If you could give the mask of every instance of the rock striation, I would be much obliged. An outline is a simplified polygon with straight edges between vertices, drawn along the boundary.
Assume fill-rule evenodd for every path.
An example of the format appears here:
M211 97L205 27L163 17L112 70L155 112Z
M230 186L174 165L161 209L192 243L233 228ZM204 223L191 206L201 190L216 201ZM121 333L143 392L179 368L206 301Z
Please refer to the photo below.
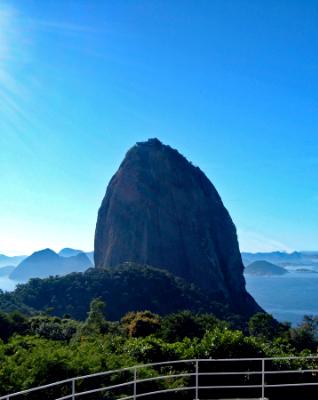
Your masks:
M132 262L164 269L196 285L208 293L210 298L227 305L233 310L247 316L262 310L246 291L242 262L237 239L236 230L231 218L214 186L200 169L192 164L177 151L155 139L138 143L128 151L124 160L110 182L98 213L95 235L95 264L96 268L107 267L115 267L124 262Z

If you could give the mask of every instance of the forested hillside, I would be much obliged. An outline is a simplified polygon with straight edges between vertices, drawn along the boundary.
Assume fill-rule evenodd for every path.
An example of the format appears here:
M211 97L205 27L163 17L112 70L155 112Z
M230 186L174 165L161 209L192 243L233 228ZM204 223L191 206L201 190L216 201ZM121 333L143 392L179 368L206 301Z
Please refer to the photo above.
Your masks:
M85 318L91 299L95 297L99 297L108 304L108 319L117 320L128 311L148 309L155 313L166 314L186 309L196 312L210 312L224 319L237 319L238 323L245 318L241 316L235 316L231 309L219 303L196 287L180 278L178 278L166 271L146 266L142 266L132 263L125 263L114 269L90 269L83 273L72 273L62 277L52 277L44 279L31 279L28 283L19 285L14 292L0 294L0 309L4 311L20 310L24 312L31 313L37 310L43 311L50 309L53 314L61 317L65 314L80 320Z

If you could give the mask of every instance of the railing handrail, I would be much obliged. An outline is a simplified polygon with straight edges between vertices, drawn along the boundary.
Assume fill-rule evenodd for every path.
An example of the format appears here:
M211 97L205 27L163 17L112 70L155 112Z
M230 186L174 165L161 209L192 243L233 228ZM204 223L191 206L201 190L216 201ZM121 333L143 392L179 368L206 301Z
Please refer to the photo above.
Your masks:
M235 362L262 361L262 364L269 361L288 360L318 360L318 355L310 355L308 356L289 356L238 358L206 358L188 359L167 361L143 364L138 364L133 366L100 372L73 377L43 385L1 396L0 400L8 400L14 397L67 384L72 382L72 387L75 382L96 377L100 377L127 371L133 372L145 368L156 367L168 365L185 364L194 363L196 366L198 363L211 362ZM196 372L184 374L185 373L162 376L158 376L151 378L133 380L122 384L114 385L79 393L75 393L62 397L56 400L60 400L74 398L78 396L104 390L131 385L140 382L163 379L167 377L196 376ZM314 372L318 372L318 369L299 370L289 370L271 371L273 370L222 372L200 373L198 375L229 375L238 374L236 375L279 374ZM317 383L301 384L281 384L281 386L314 385L318 385ZM247 387L262 387L262 385L250 385ZM264 385L267 387L279 386L279 384L275 385ZM184 390L189 390L194 388L183 387ZM172 390L181 390L181 388L175 388ZM134 396L128 396L127 399L133 398ZM204 389L204 386L200 386L200 389ZM141 397L139 394L135 397ZM207 385L205 388L209 388ZM242 388L245 386L239 386Z

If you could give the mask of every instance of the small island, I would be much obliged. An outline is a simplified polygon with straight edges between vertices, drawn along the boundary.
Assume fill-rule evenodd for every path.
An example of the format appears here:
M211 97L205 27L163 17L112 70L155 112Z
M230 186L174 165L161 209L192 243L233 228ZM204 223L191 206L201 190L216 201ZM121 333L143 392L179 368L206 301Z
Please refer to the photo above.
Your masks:
M266 261L255 261L247 266L245 269L245 274L260 276L266 276L283 275L289 272L284 268L271 263Z
M296 272L305 273L316 273L318 272L312 269L306 268L299 268L295 270Z

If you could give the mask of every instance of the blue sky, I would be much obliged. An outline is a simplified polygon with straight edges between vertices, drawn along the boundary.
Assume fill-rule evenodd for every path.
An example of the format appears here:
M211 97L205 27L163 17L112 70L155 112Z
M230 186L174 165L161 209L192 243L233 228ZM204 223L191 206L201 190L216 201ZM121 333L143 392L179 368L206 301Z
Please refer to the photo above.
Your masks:
M0 208L0 253L11 254L28 253L48 246L56 250L66 246L92 250L97 211L109 180L127 151L135 142L155 137L177 149L202 169L216 186L237 227L241 249L251 251L318 249L318 5L317 1L182 0L50 1L13 1L0 1L0 159L1 185Z

